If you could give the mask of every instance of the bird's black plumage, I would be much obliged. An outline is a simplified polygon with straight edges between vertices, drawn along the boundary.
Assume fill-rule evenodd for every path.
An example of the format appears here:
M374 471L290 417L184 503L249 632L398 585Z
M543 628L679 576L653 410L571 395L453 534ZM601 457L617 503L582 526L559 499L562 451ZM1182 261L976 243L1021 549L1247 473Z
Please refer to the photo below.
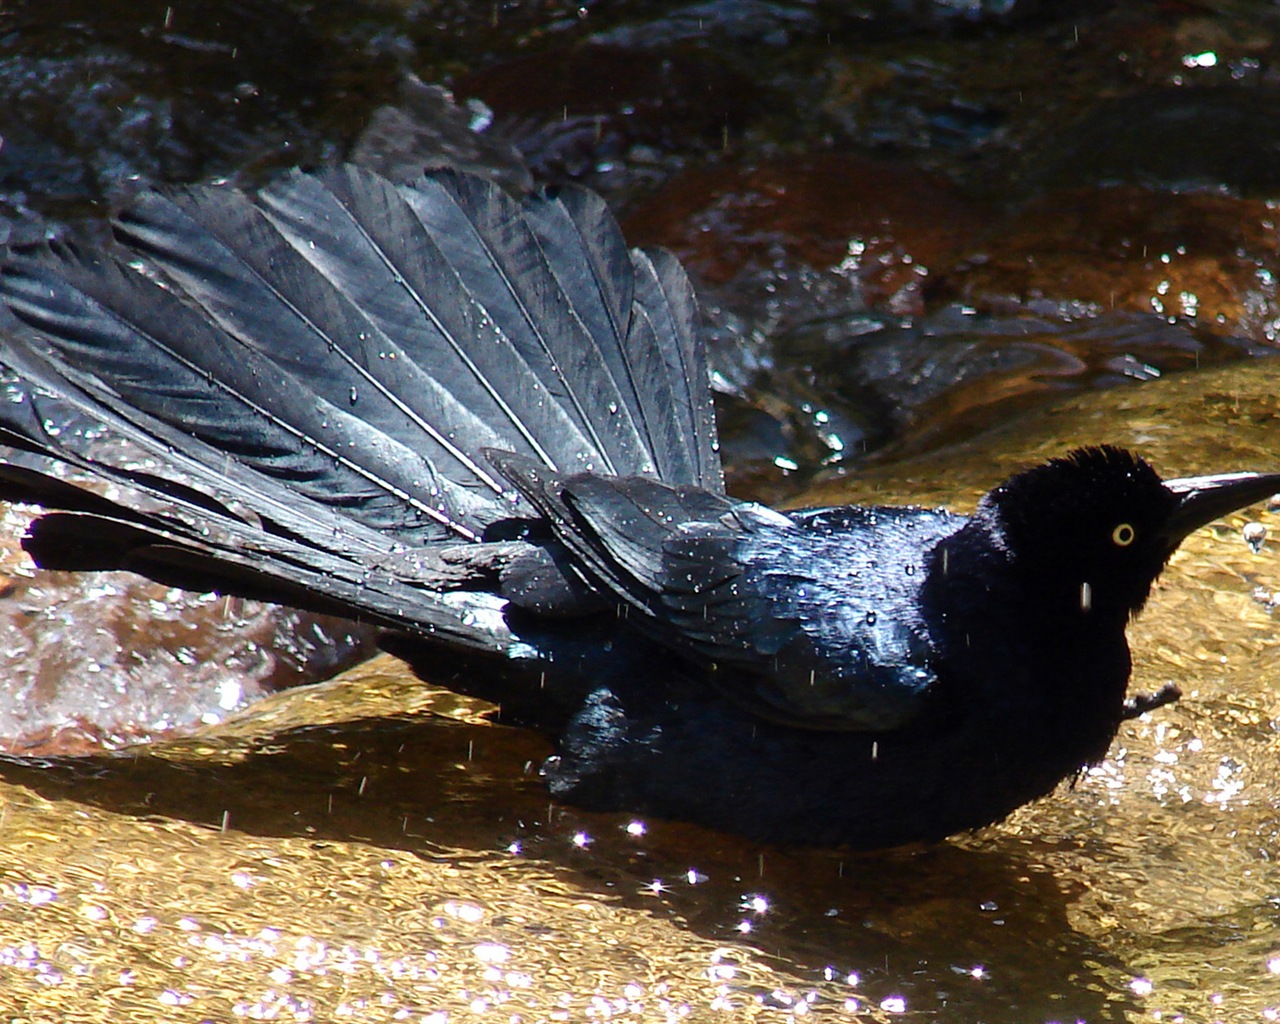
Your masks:
M187 586L228 590L356 616L393 630L389 644L425 675L499 702L505 719L547 730L558 746L545 772L554 793L585 806L653 812L779 840L878 846L935 838L996 820L1102 757L1121 720L1165 698L1125 700L1130 667L1124 628L1177 544L1193 527L1280 489L1280 477L1248 474L1163 482L1144 461L1115 447L1084 449L1017 475L984 497L972 517L913 508L834 508L781 513L725 495L692 291L677 262L666 253L628 250L600 198L575 187L516 200L477 178L441 172L401 187L351 167L316 175L297 173L252 199L225 187L145 194L118 217L114 249L14 252L0 275L0 358L21 381L0 412L0 432L13 449L0 471L2 494L59 508L35 522L25 544L42 565L131 568ZM61 461L112 483L110 500L58 478Z

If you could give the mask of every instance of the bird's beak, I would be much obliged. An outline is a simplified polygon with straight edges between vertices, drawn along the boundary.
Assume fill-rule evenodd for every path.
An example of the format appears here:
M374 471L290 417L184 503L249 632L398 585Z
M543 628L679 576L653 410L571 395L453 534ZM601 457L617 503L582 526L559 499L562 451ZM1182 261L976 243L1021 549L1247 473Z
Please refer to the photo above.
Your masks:
M1179 503L1166 522L1163 532L1174 549L1192 531L1227 514L1255 503L1280 492L1280 474L1232 473L1226 474L1166 480L1163 485L1179 497Z

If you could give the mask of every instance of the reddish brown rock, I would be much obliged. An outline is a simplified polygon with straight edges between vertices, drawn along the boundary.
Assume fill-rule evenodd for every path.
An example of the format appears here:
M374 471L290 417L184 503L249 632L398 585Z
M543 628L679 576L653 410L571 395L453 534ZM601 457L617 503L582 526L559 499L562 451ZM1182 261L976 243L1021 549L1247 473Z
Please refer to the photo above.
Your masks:
M630 215L625 228L633 244L662 244L679 254L703 283L722 286L747 271L802 265L822 270L839 269L860 284L868 306L901 315L922 313L924 285L936 265L949 265L982 223L982 213L946 181L924 171L852 155L828 154L763 163L752 167L714 166L679 175Z
M1046 312L1056 308L1082 311L1135 311L1187 319L1216 332L1274 344L1280 334L1280 307L1275 286L1280 274L1280 243L1276 212L1269 203L1220 195L1157 192L1133 186L1052 191L994 229L977 255L948 276L943 291L981 309L999 312L1030 307Z

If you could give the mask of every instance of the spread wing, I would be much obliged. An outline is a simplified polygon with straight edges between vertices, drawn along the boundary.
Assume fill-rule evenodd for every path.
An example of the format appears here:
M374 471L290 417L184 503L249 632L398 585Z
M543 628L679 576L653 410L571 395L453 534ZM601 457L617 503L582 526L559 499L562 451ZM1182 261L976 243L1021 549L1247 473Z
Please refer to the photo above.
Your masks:
M523 513L501 480L475 456L486 444L513 448L549 467L652 474L716 491L721 485L712 408L691 289L674 257L629 250L601 198L575 187L516 199L474 177L440 171L403 187L354 167L317 174L295 173L253 197L218 186L141 195L115 222L116 244L96 253L66 248L12 252L0 272L0 361L21 378L0 404L0 442L25 450L20 461L0 455L0 497L34 499L67 512L41 519L28 545L46 565L133 567L189 586L213 586L370 617L383 624L488 644L487 630L471 629L439 592L478 585L458 578L437 545L477 548L470 561L506 551L474 543L493 522ZM78 467L121 488L111 503L58 481L58 462Z
M916 509L825 509L787 515L692 488L669 487L651 479L555 475L522 458L493 454L489 458L549 519L557 537L587 569L593 579L636 612L639 624L665 643L706 663L716 684L766 718L815 729L881 731L898 727L913 717L936 680L931 662L933 647L919 611L918 593L924 574L919 555L958 527L959 517Z

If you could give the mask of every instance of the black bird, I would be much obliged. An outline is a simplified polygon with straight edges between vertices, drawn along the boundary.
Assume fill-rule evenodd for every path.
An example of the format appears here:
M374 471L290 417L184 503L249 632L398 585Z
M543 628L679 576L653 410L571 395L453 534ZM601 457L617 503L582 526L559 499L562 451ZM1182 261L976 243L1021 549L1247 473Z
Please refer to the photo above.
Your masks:
M343 613L389 628L389 644L425 676L500 703L504 720L546 730L558 748L544 768L552 793L578 805L683 818L769 840L879 846L934 839L997 820L1103 757L1121 721L1176 697L1174 691L1125 699L1131 664L1124 630L1179 541L1199 525L1280 490L1280 475L1239 474L1164 482L1144 460L1115 447L1086 448L1018 474L983 497L972 517L915 508L842 507L779 512L725 495L692 288L669 253L629 250L600 198L573 187L516 200L478 178L439 172L401 186L351 167L315 175L297 173L253 198L217 186L143 195L119 216L108 252L58 248L12 254L1 276L3 360L20 378L0 410L9 459L0 471L4 494L61 509L36 521L24 543L44 566L131 569L165 580ZM106 498L59 478L58 461L109 482Z

